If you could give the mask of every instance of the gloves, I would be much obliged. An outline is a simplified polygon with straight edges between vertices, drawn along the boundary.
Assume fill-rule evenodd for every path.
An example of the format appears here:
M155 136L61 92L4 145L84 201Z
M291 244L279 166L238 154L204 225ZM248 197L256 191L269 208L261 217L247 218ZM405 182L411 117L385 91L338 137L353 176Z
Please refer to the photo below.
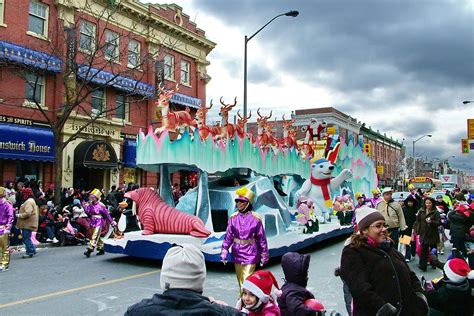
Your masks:
M8 235L10 234L10 231L9 230L5 230L4 229L3 234Z
M223 249L220 256L221 262L225 263L224 264L224 266L227 262L228 251Z
M397 311L397 310L392 304L388 303L386 303L377 311L376 316L387 316L396 315Z
M221 260L221 261L225 266L227 264L227 260Z
M117 225L118 224L114 221L112 221L111 225L112 227L116 227Z

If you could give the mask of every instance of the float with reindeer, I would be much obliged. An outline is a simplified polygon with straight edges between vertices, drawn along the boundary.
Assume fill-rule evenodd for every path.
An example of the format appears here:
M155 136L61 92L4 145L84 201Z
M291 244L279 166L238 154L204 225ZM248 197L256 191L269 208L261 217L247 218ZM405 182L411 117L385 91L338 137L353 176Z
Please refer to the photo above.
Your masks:
M161 260L174 243L191 243L199 246L207 261L220 261L220 253L229 217L235 210L236 189L246 187L255 193L253 208L261 217L266 233L271 257L277 257L289 251L297 251L322 241L352 232L352 227L341 222L333 215L333 201L336 196L358 191L367 192L378 184L373 161L361 150L361 144L355 145L352 140L344 141L337 135L325 133L326 124L311 120L310 125L303 128L304 138L298 141L295 121L282 118L283 138L277 138L274 134L271 119L273 113L264 114L257 109L257 134L247 132L245 127L252 114L244 117L237 111L238 118L236 124L229 123L229 114L237 105L237 98L231 104L220 98L220 122L210 126L206 119L209 111L213 110L213 102L198 109L193 118L189 110L169 112L169 100L177 90L166 90L160 87L161 93L156 105L162 124L156 128L150 126L147 131L140 131L137 138L137 167L160 174L158 189L142 188L125 195L134 202L133 212L137 219L140 230L126 232L115 238L109 238L105 243L105 251ZM195 172L197 176L197 186L189 190L177 202L174 198L170 175L178 170ZM170 133L178 133L178 137L170 137Z

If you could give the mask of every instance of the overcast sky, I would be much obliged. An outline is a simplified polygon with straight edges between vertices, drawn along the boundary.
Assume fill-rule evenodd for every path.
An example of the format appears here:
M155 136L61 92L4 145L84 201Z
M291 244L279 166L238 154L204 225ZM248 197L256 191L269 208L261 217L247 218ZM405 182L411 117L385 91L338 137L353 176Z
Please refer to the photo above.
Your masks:
M450 161L455 167L469 169L474 174L474 155L461 157L460 139L467 136L467 117L474 118L474 103L463 105L462 100L474 100L474 0L401 0L397 1L373 0L312 0L300 1L266 0L259 1L181 0L176 2L217 46L208 57L211 63L207 72L213 78L207 87L207 98L217 100L222 96L230 102L236 95L241 106L243 98L243 67L244 35L251 35L275 15L292 10L300 11L299 17L280 17L248 43L248 109L271 109L279 115L298 109L332 106L378 130L405 143L410 154L413 140L425 134L433 134L433 138L425 138L416 143L417 156L442 158L457 156Z

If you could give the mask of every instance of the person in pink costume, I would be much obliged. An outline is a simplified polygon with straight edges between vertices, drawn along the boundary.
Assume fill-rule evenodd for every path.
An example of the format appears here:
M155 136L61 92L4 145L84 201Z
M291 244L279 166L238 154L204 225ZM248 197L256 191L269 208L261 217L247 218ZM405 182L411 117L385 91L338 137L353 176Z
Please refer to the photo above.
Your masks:
M98 189L94 189L90 194L89 198L91 203L86 204L85 209L86 214L90 217L90 226L92 230L91 238L88 247L84 253L85 256L89 258L91 254L97 246L97 255L102 255L105 253L103 248L104 244L101 234L102 228L104 224L109 223L114 227L117 225L115 221L114 222L104 205L99 200L102 194Z
M9 267L10 257L9 241L9 237L11 230L14 218L14 211L13 207L5 198L6 194L6 190L4 187L0 187L0 272L7 271Z
M255 195L253 191L245 187L235 190L238 196L235 200L238 211L233 213L230 217L222 246L221 255L221 261L226 265L229 253L229 248L232 247L232 260L234 264L239 287L241 288L244 280L254 272L257 264L263 265L268 262L269 254L266 236L260 215L253 211L252 203Z

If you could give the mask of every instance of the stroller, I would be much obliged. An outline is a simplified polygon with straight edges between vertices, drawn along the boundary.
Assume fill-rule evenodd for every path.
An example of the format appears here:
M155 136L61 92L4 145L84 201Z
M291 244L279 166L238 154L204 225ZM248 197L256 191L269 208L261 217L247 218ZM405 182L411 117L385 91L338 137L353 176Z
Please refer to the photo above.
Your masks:
M85 235L78 230L72 227L70 223L70 221L68 217L64 217L62 220L62 224L59 230L58 229L59 244L60 246L77 245L79 244L84 245L86 244L86 239Z

